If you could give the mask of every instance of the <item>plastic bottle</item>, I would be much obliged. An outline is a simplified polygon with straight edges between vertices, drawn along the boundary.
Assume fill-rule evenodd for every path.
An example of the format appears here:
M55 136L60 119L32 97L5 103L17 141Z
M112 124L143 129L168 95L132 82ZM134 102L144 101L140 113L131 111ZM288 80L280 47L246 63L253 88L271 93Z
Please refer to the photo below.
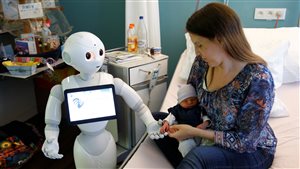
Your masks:
M127 32L127 44L128 52L135 53L137 53L138 49L138 45L137 36L135 31L134 24L130 23L132 24L129 24L129 28Z
M144 21L144 17L140 15L137 27L137 31L138 43L138 49L140 54L144 54L147 50L148 46L148 44L147 29Z

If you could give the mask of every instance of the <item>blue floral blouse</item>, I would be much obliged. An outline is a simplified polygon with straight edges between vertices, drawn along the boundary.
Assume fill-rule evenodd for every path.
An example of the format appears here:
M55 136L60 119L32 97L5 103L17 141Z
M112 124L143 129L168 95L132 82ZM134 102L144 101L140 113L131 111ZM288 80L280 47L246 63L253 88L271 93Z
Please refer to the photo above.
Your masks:
M200 57L196 57L192 67L188 81L190 83L194 86L197 91L199 101L199 105L204 107L211 121L211 127L215 132L215 145L236 151L240 153L249 152L253 152L259 148L263 149L267 153L274 154L276 149L277 141L273 131L268 123L270 113L274 99L274 85L272 76L268 68L261 64L247 64L232 81L223 87L215 91L207 91L204 83L205 76L209 66Z

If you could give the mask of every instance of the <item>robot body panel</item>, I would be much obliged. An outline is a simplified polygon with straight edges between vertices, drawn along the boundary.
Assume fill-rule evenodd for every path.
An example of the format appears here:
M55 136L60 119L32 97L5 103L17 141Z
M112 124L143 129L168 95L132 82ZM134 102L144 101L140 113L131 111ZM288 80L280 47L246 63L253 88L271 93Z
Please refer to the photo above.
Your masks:
M76 139L74 145L74 157L76 168L101 168L106 169L115 168L116 164L116 147L112 134L105 130L104 132L95 137L85 136L81 133ZM101 152L100 154L98 153Z
M48 102L46 106L45 121L47 121L50 123L56 124L56 125L60 123L61 117L61 103L63 102L63 98L62 89L61 85L56 85L51 89L50 94L48 100Z

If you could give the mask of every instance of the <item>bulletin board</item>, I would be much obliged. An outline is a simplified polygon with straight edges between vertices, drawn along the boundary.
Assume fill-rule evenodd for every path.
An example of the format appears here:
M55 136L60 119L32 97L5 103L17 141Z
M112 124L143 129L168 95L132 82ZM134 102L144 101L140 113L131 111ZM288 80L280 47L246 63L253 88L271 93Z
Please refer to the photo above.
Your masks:
M15 36L19 36L23 33L32 33L36 34L42 31L43 22L47 19L51 20L51 24L50 29L52 33L60 36L64 36L68 34L72 31L72 27L68 22L63 12L63 8L59 5L59 0L35 0L32 4L32 1L28 0L0 0L0 32L8 32Z

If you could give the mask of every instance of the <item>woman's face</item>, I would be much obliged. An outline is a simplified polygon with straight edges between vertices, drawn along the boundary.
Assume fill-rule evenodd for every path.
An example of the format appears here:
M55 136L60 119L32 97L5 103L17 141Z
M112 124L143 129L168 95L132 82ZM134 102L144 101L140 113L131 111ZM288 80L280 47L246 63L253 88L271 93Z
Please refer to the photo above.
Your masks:
M197 56L201 57L204 61L208 63L209 66L213 67L217 66L221 64L225 55L224 54L226 53L220 44L216 39L212 40L210 40L207 38L191 33L189 33L192 41L195 47L195 52Z

